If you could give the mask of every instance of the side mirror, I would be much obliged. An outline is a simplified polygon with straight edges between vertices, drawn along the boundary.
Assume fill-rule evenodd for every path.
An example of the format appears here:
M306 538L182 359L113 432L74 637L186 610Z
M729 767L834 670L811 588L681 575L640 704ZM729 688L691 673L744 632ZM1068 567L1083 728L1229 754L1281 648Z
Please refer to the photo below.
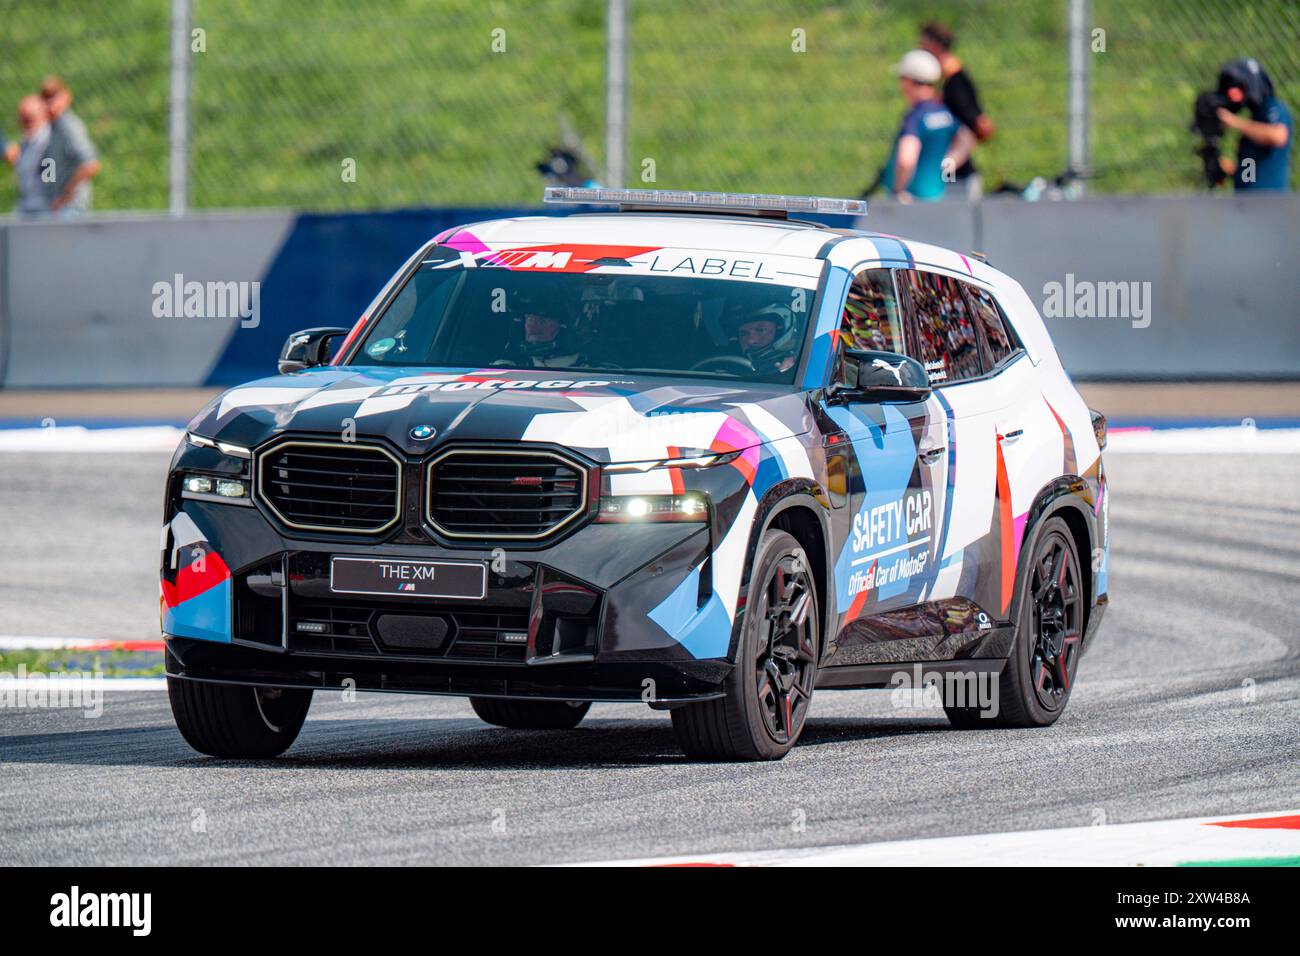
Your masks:
M840 401L859 402L911 402L925 400L931 394L931 385L925 367L915 359L892 352L850 349L844 352L842 358L842 380L832 387L832 395Z
M280 374L287 374L326 364L329 359L329 344L332 339L347 335L350 330L345 328L329 327L318 327L292 333L285 342L278 361L278 370Z

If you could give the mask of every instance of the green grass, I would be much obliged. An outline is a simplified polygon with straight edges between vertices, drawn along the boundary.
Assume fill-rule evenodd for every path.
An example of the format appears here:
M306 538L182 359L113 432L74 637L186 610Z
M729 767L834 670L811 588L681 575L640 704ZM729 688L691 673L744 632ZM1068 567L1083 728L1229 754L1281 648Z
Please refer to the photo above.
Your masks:
M16 675L20 666L24 667L27 674L91 674L98 672L107 677L156 677L165 674L162 652L123 651L117 650L96 651L26 649L0 651L0 673Z
M535 204L541 183L532 166L569 125L599 163L603 140L604 0L393 0L359 7L353 0L195 0L193 24L205 31L206 51L193 54L192 201L198 207L296 206L313 209ZM632 0L629 184L639 184L643 160L653 160L658 186L855 195L885 158L903 106L889 67L912 44L922 16L950 22L999 132L977 157L989 184L1055 174L1066 165L1066 0L966 0L842 2L803 0ZM1094 189L1103 192L1185 192L1198 186L1199 165L1187 127L1194 93L1212 84L1220 61L1246 52L1262 59L1291 108L1300 110L1300 12L1286 0L1093 0L1093 23L1106 31L1106 52L1092 54ZM12 136L12 104L51 70L66 75L104 161L96 208L159 209L167 204L168 0L0 0L0 120ZM0 209L14 203L12 175L0 175ZM342 162L356 161L357 182L343 182ZM795 29L805 31L806 53L790 49ZM494 30L504 30L505 52L492 51Z

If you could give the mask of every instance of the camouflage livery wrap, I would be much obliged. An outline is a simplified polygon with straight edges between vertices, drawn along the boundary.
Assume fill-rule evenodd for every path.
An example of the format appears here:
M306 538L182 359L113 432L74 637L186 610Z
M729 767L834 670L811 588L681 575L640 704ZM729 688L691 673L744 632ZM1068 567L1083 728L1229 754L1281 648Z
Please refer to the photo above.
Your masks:
M360 320L333 364L264 379L224 392L195 418L171 465L162 540L162 618L172 674L206 680L322 687L353 681L363 688L566 699L645 699L648 679L657 701L708 699L734 664L753 552L765 528L782 527L801 541L817 580L823 632L819 667L838 687L879 685L879 666L1007 656L1017 617L1017 579L1038 527L1052 514L1065 517L1074 535L1087 583L1090 635L1107 600L1107 484L1094 419L1063 370L1035 308L1014 280L958 253L888 237L802 225L644 216L579 216L561 220L510 220L453 230L413 257L407 271L440 249L447 268L598 270L610 255L646 268L734 271L743 279L776 264L817 297L793 386L566 369L380 367L350 364L368 319ZM1020 342L1018 353L995 374L938 386L919 402L838 402L829 388L843 346L837 332L850 282L863 268L919 268L957 277L996 295ZM453 449L508 455L521 449L555 456L585 496L572 520L535 540L469 539L444 533L429 516L435 463ZM290 527L264 490L278 466L274 452L294 443L373 450L396 471L397 513L392 525L366 535ZM451 599L347 594L336 585L338 558L440 562L483 568L483 595ZM599 520L602 499L693 495L707 503L707 521L611 523ZM243 500L186 494L182 481L194 474L246 482Z

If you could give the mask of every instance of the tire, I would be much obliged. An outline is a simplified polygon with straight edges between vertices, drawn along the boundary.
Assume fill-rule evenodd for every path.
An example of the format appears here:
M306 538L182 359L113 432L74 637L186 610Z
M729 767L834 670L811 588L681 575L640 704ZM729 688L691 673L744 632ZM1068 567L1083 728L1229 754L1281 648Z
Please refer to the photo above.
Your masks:
M802 546L787 532L772 529L763 536L755 555L747 593L736 664L723 686L724 697L677 707L671 710L673 727L680 746L688 756L697 759L751 761L780 759L794 746L803 730L816 679L820 639L820 619L815 582Z
M1071 693L1082 648L1083 625L1087 599L1074 539L1064 519L1054 516L1045 522L1035 541L1029 562L1022 574L1018 619L1011 653L998 681L998 713L991 717L983 716L977 707L944 707L951 723L957 727L1041 727L1053 724L1064 710Z
M485 722L496 726L513 729L558 730L575 728L583 719L591 707L591 702L545 701L533 701L471 697L470 703L477 716Z
M199 752L217 757L253 759L275 757L286 751L298 736L311 704L311 689L286 689L203 683L168 676L167 680L168 694L176 726L189 745Z

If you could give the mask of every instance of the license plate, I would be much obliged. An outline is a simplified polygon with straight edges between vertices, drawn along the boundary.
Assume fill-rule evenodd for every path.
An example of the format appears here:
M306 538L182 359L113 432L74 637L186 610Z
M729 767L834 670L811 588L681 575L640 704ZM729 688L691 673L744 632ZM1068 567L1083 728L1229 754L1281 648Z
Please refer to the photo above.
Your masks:
M486 592L486 564L479 562L432 561L400 558L367 558L333 557L331 564L331 592L385 596L464 599L482 599Z

